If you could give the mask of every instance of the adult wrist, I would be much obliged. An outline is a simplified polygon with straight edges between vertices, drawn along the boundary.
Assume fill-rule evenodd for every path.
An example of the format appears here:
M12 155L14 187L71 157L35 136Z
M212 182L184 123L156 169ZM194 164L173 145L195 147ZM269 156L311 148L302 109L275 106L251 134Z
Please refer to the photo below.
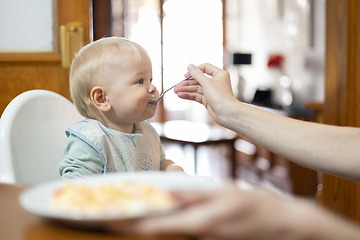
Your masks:
M222 108L217 111L216 114L218 120L217 122L221 125L232 130L235 130L238 126L239 122L237 120L240 113L241 115L242 110L241 109L243 103L234 98L235 100L226 101Z

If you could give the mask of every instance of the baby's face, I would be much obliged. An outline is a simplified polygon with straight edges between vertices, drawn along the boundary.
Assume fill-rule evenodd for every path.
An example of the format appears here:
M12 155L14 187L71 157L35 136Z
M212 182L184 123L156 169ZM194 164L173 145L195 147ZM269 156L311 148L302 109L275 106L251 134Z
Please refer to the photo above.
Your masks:
M131 124L146 120L154 116L156 112L157 103L150 103L150 100L160 95L156 88L152 83L152 68L150 58L144 55L141 55L140 62L136 62L134 55L129 53L124 55L119 63L119 68L114 71L111 71L113 74L107 88L107 95L111 104L113 113L113 122L119 125L125 124Z

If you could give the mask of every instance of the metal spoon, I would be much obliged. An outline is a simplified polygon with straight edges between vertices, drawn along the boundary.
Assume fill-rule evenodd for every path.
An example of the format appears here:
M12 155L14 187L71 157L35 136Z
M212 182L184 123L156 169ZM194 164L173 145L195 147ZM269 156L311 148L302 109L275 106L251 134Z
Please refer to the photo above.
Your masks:
M173 86L162 93L159 97L151 99L150 102L156 103L162 100L165 93L172 89L178 84L183 81L187 80L191 78L191 76L189 76L189 77L181 81Z

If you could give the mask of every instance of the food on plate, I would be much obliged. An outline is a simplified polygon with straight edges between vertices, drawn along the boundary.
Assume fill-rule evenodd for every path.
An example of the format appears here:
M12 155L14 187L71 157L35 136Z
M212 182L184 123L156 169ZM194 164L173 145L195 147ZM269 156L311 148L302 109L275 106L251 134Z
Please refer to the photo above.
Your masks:
M58 212L68 215L86 217L110 217L114 216L125 217L134 216L158 212L163 212L171 210L176 207L176 203L168 191L149 184L133 182L123 182L118 184L108 183L91 186L87 186L83 184L77 184L69 182L55 192L50 205Z

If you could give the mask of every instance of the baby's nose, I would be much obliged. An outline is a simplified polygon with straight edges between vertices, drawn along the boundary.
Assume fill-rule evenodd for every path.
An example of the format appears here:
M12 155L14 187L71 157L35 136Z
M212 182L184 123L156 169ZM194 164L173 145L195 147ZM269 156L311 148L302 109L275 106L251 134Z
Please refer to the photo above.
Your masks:
M157 90L157 88L152 84L150 84L149 90L148 88L149 93L151 93Z

